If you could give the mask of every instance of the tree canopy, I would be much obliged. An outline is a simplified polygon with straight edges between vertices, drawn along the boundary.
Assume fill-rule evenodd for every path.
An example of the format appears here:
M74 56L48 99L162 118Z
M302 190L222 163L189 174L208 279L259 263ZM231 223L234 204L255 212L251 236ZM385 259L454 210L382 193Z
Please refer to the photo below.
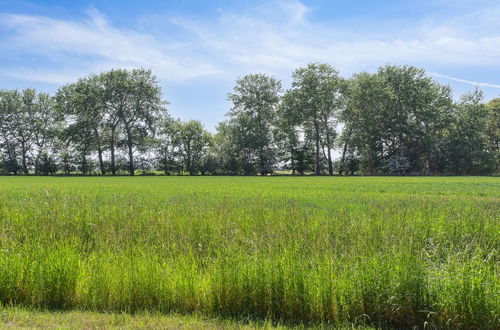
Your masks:
M244 175L277 173L331 175L366 174L370 175L437 174L473 175L498 173L500 169L500 97L485 103L483 94L478 88L455 101L450 87L441 85L426 75L423 69L410 66L386 65L374 73L360 72L346 80L331 64L312 63L293 71L290 89L284 90L280 81L265 74L250 74L237 79L234 89L226 96L232 105L225 120L217 126L215 132L210 132L197 120L182 121L171 117L167 111L167 104L157 79L151 71L142 69L127 70L119 69L84 77L73 83L61 87L54 96L31 89L0 91L0 174L35 174L42 175L65 174L102 175L162 173L166 174L215 175L221 174Z

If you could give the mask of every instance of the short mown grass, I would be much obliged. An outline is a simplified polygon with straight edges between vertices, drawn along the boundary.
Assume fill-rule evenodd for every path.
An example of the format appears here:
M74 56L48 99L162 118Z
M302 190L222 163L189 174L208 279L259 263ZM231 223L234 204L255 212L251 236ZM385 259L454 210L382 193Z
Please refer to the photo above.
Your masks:
M196 314L211 317L270 322L278 324L335 326L340 325L387 327L500 328L500 178L472 177L399 178L395 177L346 178L332 177L95 177L89 178L1 177L0 182L0 304L54 310L81 310L123 313Z

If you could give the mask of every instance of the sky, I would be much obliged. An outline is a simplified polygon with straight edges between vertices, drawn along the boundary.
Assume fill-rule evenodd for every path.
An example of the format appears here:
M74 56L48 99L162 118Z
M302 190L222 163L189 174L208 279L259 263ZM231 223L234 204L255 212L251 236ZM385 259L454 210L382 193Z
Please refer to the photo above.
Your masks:
M73 82L82 77L116 68L145 68L153 70L159 80L171 114L183 120L198 119L211 131L223 119L230 106L226 96L234 87L236 79L250 73L265 73L281 80L285 89L290 87L291 75L295 69L313 62L330 63L346 78L359 71L375 72L379 66L389 64L412 65L424 68L435 81L452 86L455 99L478 86L484 91L485 101L500 96L500 0L293 0L178 1L126 0L82 1L77 0L31 1L0 0L0 88L21 88L32 87L44 92L55 93L60 86Z

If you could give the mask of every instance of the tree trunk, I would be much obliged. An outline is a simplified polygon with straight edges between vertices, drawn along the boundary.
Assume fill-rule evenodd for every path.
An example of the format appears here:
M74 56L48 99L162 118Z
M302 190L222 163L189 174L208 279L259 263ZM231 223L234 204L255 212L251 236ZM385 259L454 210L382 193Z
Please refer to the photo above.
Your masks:
M105 172L104 161L103 163L102 149L99 143L98 150L98 156L100 169L103 176L106 174Z
M332 149L328 148L328 163L329 171L329 175L332 176L334 175L333 170L332 158L331 154L331 150Z
M259 158L260 170L261 176L265 175L264 164L264 162L263 149L261 145L259 148Z
M350 140L351 135L352 133L352 129L349 129L347 138L344 144L343 149L341 161L339 169L339 175L341 176L343 173L345 164L345 160L348 143Z
M370 175L375 176L376 174L375 164L374 166L376 156L373 151L370 152L369 165L370 171Z
M133 159L133 146L131 142L128 143L129 162L129 173L132 177L133 176L135 175L135 171Z
M339 168L339 176L342 176L344 170L345 162L346 153L347 147L347 141L345 141L343 149L342 156Z
M17 175L18 171L16 167L17 167L17 163L15 159L15 155L14 157L12 156L13 152L15 154L15 150L14 152L8 149L13 148L9 145L11 144L7 144L8 151L9 163L11 164L15 164L15 166L12 166L12 171L14 175Z
M23 173L26 175L30 174L29 173L27 166L27 152L25 143L24 140L21 144L22 154L22 165Z
M111 171L113 176L117 175L116 174L115 155L115 128L112 128L110 145L111 159Z
M191 156L190 142L187 146L186 151L187 156L186 163L186 169L191 175L192 169L192 158L191 160L192 154Z
M319 129L319 125L316 120L314 124L315 130L315 173L316 175L320 175L321 174L320 165L320 142Z
M86 157L83 153L82 158L82 175L85 175L86 174L87 164Z
M330 145L330 136L327 130L327 136L326 134L327 142L327 155L328 165L329 175L332 176L333 176L333 168L331 152Z
M429 151L427 155L428 160L427 167L427 174L433 174L434 172L434 166L432 160L432 151Z
M133 143L131 133L129 128L126 129L127 135L127 144L128 148L129 164L129 174L130 176L134 176L135 175L135 171L133 157Z
M102 153L101 141L100 136L97 130L98 129L94 129L95 134L97 142L97 147L99 164L101 173L104 177L105 174L105 171L103 157Z

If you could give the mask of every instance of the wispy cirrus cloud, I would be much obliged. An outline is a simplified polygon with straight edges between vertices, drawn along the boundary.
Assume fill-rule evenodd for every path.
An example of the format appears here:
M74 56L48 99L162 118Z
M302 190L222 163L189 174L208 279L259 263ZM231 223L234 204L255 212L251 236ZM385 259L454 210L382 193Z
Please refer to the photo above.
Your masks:
M19 78L24 76L26 80L36 80L57 83L62 83L76 74L87 74L91 72L100 71L116 67L130 68L135 67L142 67L151 68L164 79L181 80L202 76L216 74L217 70L214 66L197 58L188 57L189 50L184 50L187 46L130 29L118 29L108 22L103 14L93 8L88 12L88 17L80 20L64 20L41 16L36 16L13 14L0 14L0 25L10 33L4 41L2 46L4 52L13 54L20 53L38 57L42 65L28 62L30 67L17 66L5 70L7 74Z
M466 76L456 77L448 69L476 67L500 71L500 11L500 2L480 0L482 6L472 6L470 1L439 0L442 6L450 6L453 15L427 15L423 17L383 21L363 18L333 19L318 18L317 11L322 8L310 8L300 1L275 1L256 4L245 10L219 10L216 16L191 16L155 13L155 19L137 16L136 21L144 24L117 25L107 19L105 14L93 8L83 17L69 19L35 15L0 13L0 27L3 57L31 57L33 61L12 61L0 66L0 75L31 81L61 84L86 74L116 67L151 67L161 80L169 82L194 81L201 79L231 81L237 76L256 71L269 73L286 80L295 68L311 62L327 62L337 67L345 75L362 70L371 70L386 63L409 64L432 68L442 73L434 73L434 77L490 88L498 88L498 84L478 82ZM446 68L444 72L435 68Z
M430 64L440 65L485 66L500 68L500 27L499 20L493 17L500 17L500 4L484 9L468 12L454 17L439 19L431 17L410 23L413 27L399 26L400 22L385 26L381 32L376 22L366 23L362 33L351 31L358 21L336 22L314 21L307 16L311 10L297 1L286 10L279 6L272 11L262 14L221 11L218 21L208 21L180 18L170 19L173 23L192 32L197 41L206 47L224 54L226 61L235 65L246 65L251 69L274 70L288 70L311 61L323 61L331 63L346 71L354 71L390 62L421 65Z

